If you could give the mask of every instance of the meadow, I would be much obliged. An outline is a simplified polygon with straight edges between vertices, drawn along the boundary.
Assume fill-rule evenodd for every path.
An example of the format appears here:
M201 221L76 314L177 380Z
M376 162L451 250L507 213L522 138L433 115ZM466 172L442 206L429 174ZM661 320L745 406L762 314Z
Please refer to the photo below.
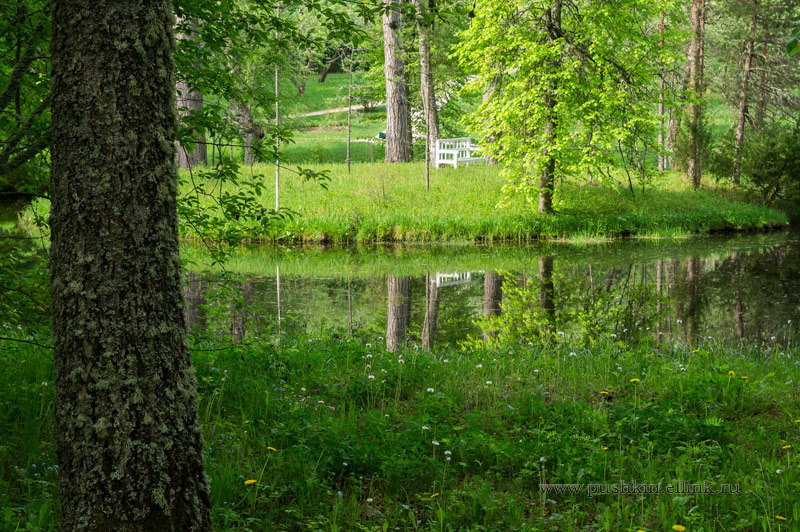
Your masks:
M349 243L383 242L522 241L538 239L559 239L588 240L600 238L634 236L684 236L699 233L766 229L787 226L786 214L755 204L746 193L711 184L696 192L677 173L664 176L658 183L632 194L626 187L611 183L566 182L559 185L555 203L556 215L537 215L534 204L522 198L510 200L502 193L506 180L499 168L479 163L468 168L431 170L430 190L425 190L424 163L392 164L357 163L348 175L344 164L307 165L303 167L328 172L327 190L314 181L307 181L285 171L281 187L281 206L296 212L294 218L265 227L253 223L249 231L253 241ZM260 203L267 208L274 206L274 168L267 164L257 164L242 170L265 184ZM218 191L236 193L236 187L224 185ZM182 191L189 194L191 185L188 179Z
M692 530L796 530L800 517L800 456L800 412L796 398L799 351L792 341L729 349L708 341L693 348L647 343L631 348L610 335L591 349L573 348L567 339L545 346L515 345L496 350L442 348L430 353L411 345L396 354L384 351L381 337L348 339L270 337L252 344L222 347L220 342L195 341L193 351L206 444L205 464L211 483L215 530L433 530ZM0 391L0 430L6 435L0 447L0 528L7 530L56 530L58 511L51 352L19 344L0 353L4 369ZM588 494L588 484L650 484L665 487L678 481L709 486L718 493L640 493ZM581 483L577 493L543 492L541 484ZM724 483L735 493L721 494Z

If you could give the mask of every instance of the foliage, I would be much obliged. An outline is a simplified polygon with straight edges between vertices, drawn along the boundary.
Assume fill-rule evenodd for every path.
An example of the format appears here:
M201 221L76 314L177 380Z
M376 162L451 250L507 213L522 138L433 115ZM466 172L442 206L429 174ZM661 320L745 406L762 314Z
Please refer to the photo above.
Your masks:
M620 162L645 178L646 154L655 152L653 145L658 121L653 112L658 95L657 84L660 69L671 69L684 34L672 29L659 36L657 29L658 14L663 11L673 29L681 18L680 2L627 0L613 3L560 1L549 2L546 7L524 0L509 0L501 2L478 2L473 23L463 36L463 42L457 53L463 63L479 74L469 85L477 91L488 91L492 94L467 121L471 127L482 132L488 153L503 162L512 181L507 188L508 193L534 200L530 195L541 191L533 179L554 163L556 179L579 175L589 170L600 174ZM555 20L556 9L561 20Z

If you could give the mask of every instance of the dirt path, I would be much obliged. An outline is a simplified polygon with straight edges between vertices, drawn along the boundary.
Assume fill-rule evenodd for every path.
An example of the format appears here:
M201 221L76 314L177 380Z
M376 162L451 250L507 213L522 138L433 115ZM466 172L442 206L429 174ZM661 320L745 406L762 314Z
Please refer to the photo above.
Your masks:
M336 113L341 112L345 112L349 109L346 106L341 108L337 108L315 111L301 114L291 115L290 118L298 118L318 116ZM382 102L372 102L369 104L353 105L351 108L352 111L357 111L362 110L368 107L372 108L385 104Z

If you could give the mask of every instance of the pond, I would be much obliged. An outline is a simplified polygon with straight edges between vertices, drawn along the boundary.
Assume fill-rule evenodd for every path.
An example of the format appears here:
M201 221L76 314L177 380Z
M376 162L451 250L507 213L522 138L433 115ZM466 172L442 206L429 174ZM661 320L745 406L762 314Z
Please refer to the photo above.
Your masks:
M279 333L318 336L355 337L394 349L403 344L424 348L440 345L465 346L504 341L571 341L578 347L600 341L681 343L693 346L709 341L734 344L743 342L781 349L794 340L800 315L800 232L770 234L696 237L676 240L626 240L585 244L390 246L342 248L304 248L252 247L237 253L227 268L239 277L235 295L220 296L218 286L208 274L187 273L186 293L190 327L232 337L234 342ZM183 255L195 261L194 271L202 271L200 251L186 246Z

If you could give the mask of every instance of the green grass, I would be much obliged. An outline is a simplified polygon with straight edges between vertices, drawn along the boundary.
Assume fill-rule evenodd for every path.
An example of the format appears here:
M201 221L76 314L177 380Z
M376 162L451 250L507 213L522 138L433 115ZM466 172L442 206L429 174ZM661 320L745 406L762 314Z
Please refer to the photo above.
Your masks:
M544 349L514 345L496 352L442 350L432 354L411 349L398 355L384 352L379 337L367 343L285 338L280 345L270 342L220 351L194 351L206 445L205 463L211 482L215 530L670 530L675 523L691 530L796 530L800 519L800 411L795 394L800 371L795 361L800 352L791 346L728 350L712 344L689 348L649 345L631 349L607 337L592 351L559 345ZM51 355L21 346L0 351L3 368L0 399L0 529L56 530L58 512ZM643 483L665 485L677 481L739 485L739 495L602 495L541 493L540 483Z
M592 186L573 183L560 184L555 204L557 215L541 216L535 213L535 206L518 201L502 207L504 180L499 169L478 163L469 168L431 170L431 190L425 192L423 164L355 164L348 175L343 164L313 165L313 169L329 171L332 178L327 191L314 183L300 180L284 171L280 204L299 213L297 218L274 229L265 238L309 242L384 242L485 241L577 238L583 240L601 237L637 236L683 236L705 232L762 229L786 225L788 219L781 213L743 201L743 196L727 189L710 186L696 192L675 175L665 176L661 184L633 197L626 188L609 185ZM270 165L255 165L254 172L262 171L267 185L273 180ZM274 205L274 189L268 185L262 199L265 206Z

